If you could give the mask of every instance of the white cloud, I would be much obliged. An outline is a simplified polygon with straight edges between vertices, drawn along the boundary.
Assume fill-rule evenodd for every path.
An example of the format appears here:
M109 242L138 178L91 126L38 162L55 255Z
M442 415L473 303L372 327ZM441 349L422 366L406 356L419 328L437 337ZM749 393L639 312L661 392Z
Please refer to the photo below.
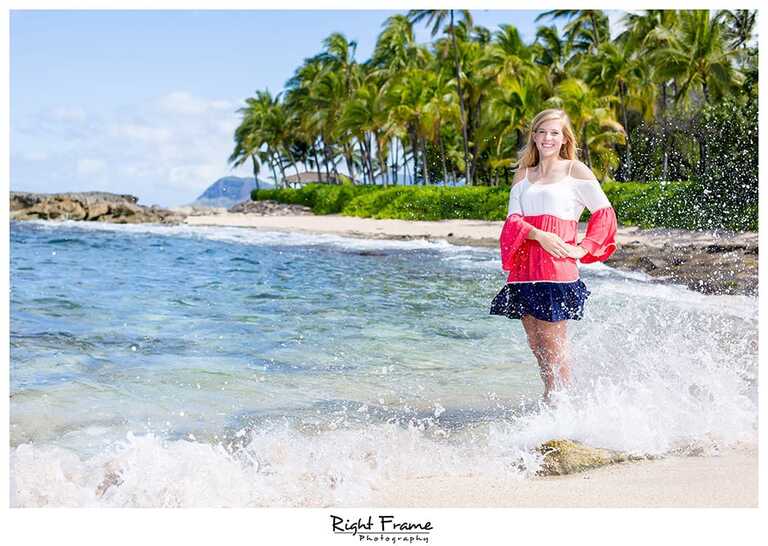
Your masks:
M85 176L99 175L106 171L106 162L102 160L98 159L83 158L77 160L77 164L76 167L78 175Z
M200 188L204 189L214 181L222 176L222 172L221 163L209 163L207 164L201 164L180 166L171 168L169 173L168 180L170 184L179 189L195 189Z
M83 122L86 118L86 113L81 107L62 106L54 108L50 111L50 116L54 121L69 122Z
M113 124L109 129L110 133L114 136L127 138L154 144L169 141L172 135L168 128L147 126L135 123Z
M212 111L222 111L232 109L233 105L229 101L221 100L207 100L196 97L187 92L179 91L175 91L162 97L158 100L158 104L161 110L171 113L186 115L197 115Z
M116 105L108 110L72 107L45 107L35 114L19 120L12 129L11 186L18 189L51 188L45 191L67 191L93 189L137 195L142 203L158 203L169 206L191 202L218 178L232 174L239 176L253 176L248 165L232 170L226 161L233 148L233 133L240 120L235 110L235 101L200 97L184 91L176 91L141 103Z

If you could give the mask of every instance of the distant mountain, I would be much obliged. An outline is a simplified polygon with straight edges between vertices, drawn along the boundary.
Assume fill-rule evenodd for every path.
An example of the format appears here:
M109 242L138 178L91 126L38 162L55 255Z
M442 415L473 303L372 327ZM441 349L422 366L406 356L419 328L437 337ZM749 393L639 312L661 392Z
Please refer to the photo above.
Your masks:
M253 177L246 178L233 176L228 176L219 179L206 189L191 205L197 206L218 207L229 207L240 202L250 200L250 196L251 190L255 189L255 182ZM260 189L274 189L274 184L260 180L259 185Z

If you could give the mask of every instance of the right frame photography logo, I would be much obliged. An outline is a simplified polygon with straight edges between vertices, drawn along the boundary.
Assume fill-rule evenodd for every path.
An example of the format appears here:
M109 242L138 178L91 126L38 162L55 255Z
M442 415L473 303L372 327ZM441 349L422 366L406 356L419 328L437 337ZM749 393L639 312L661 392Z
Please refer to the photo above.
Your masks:
M346 535L352 535L359 542L408 543L429 543L431 533L434 529L431 521L427 520L422 522L400 521L392 515L369 515L365 518L350 519L330 514L331 526L333 534Z

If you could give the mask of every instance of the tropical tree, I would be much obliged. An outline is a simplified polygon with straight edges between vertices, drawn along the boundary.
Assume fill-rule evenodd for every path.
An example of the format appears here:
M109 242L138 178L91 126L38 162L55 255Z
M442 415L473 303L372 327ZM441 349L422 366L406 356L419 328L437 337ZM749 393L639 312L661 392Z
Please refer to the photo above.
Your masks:
M580 54L585 53L589 54L594 53L601 44L610 40L610 31L608 18L602 10L549 10L536 17L536 22L544 18L560 19L564 18L570 21L564 26L564 32L569 48Z
M572 78L562 82L556 89L556 95L546 101L549 106L564 109L568 112L576 133L583 146L584 162L595 171L598 177L606 178L610 169L618 165L618 158L611 145L618 143L624 144L624 129L614 116L613 105L618 99L614 96L599 94L592 89L582 80Z
M619 114L626 136L626 151L624 173L626 179L631 179L632 168L630 128L628 110L630 103L636 106L647 103L649 97L641 95L644 81L644 65L630 41L612 43L607 42L600 45L594 55L584 60L585 80L599 93L618 96Z
M408 15L412 22L425 21L427 26L432 26L431 31L432 38L436 36L447 20L449 22L444 31L450 35L453 53L455 74L455 79L459 101L462 131L464 151L465 179L467 185L472 185L472 179L470 170L467 122L467 117L465 112L464 97L462 90L462 67L456 37L455 17L462 19L466 26L471 28L473 24L469 10L410 10Z

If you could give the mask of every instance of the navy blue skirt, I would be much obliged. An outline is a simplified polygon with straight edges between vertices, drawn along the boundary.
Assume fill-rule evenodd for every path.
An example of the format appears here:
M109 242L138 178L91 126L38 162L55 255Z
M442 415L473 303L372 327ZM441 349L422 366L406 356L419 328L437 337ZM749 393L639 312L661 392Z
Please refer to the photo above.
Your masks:
M490 315L502 315L512 319L520 319L525 315L531 315L538 319L553 322L569 319L579 320L583 317L585 301L591 293L580 279L569 283L549 282L509 283L492 299L490 311Z

